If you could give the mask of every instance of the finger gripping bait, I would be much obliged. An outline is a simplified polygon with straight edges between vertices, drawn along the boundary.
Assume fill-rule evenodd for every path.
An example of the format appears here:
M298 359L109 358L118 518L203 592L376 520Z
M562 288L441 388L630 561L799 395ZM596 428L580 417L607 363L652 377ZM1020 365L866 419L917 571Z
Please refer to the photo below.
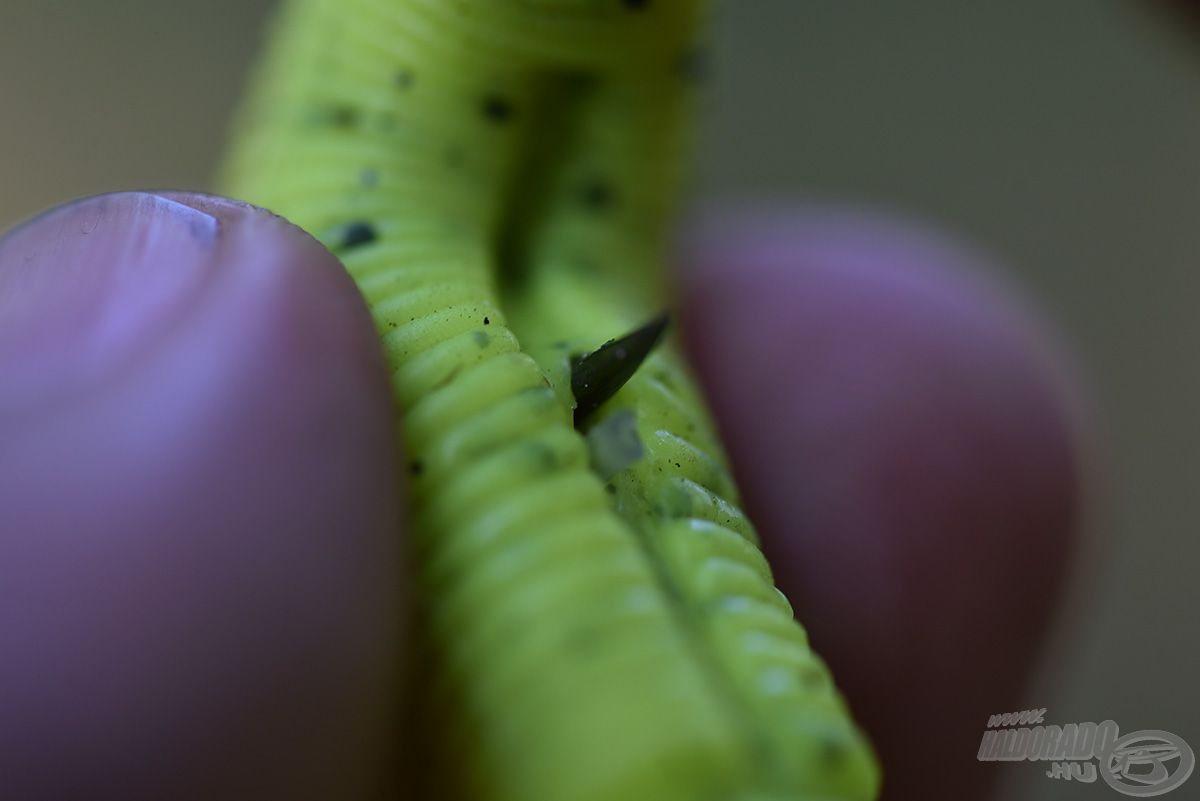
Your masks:
M489 801L867 801L876 797L879 778L873 756L773 581L698 393L669 342L638 364L624 352L639 339L618 340L601 354L600 344L647 321L666 305L661 257L686 139L703 11L698 0L288 0L282 7L225 171L224 191L278 211L314 233L341 258L369 303L388 358L409 470L424 643L437 670L423 690L436 723L439 769L460 776L458 795ZM640 328L647 350L663 327Z

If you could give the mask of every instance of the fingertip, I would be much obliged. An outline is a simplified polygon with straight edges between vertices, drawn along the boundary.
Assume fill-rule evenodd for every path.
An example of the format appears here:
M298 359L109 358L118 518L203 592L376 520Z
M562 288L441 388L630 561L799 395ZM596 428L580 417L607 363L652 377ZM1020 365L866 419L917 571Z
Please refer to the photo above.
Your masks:
M712 217L684 250L681 284L684 338L727 444L750 515L758 525L778 580L883 757L889 798L979 797L988 777L973 761L981 720L1021 701L1019 694L1051 617L1074 549L1089 466L1085 406L1061 347L1045 325L968 250L910 225L860 214L779 208L737 217ZM912 728L916 720L948 737L965 767L949 773L913 747Z
M164 341L209 294L262 292L263 318L273 309L298 311L312 318L310 328L323 330L319 339L344 348L349 361L378 382L383 361L364 301L337 259L303 230L262 209L216 196L176 192L125 192L80 199L38 215L0 237L0 360L9 379L0 390L0 411L47 404L53 397L76 394L124 368ZM227 314L246 314L245 308L231 303ZM209 323L222 325L219 313ZM380 384L374 394L387 396ZM251 291L255 280L265 284Z
M314 799L367 788L378 780L396 695L403 618L402 541L394 419L384 361L365 303L337 260L308 235L264 210L204 195L127 193L83 200L42 215L0 240L0 581L6 600L0 607L0 695L12 700L0 717L0 773L21 797L223 797L256 794Z

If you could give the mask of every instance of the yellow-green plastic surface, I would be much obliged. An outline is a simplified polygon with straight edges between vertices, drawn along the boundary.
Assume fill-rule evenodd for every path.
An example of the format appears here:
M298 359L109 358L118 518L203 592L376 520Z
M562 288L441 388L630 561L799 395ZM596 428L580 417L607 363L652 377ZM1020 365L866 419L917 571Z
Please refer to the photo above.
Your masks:
M593 442L573 427L568 359L640 324L666 305L662 252L687 142L703 4L690 0L291 0L283 3L252 92L242 112L221 190L281 213L312 232L341 258L371 306L389 363L410 475L423 637L436 676L423 690L436 757L425 769L458 776L453 793L486 801L865 801L876 798L879 776L875 760L770 574L700 397L670 342L651 356L630 382L586 423ZM626 459L603 470L592 464L611 432L624 432Z

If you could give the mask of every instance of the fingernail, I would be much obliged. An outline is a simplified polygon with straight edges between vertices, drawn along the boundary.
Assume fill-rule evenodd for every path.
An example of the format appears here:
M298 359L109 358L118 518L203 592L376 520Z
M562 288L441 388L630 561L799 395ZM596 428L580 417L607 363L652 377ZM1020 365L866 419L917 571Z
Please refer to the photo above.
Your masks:
M125 193L90 198L57 208L16 228L0 240L0 412L9 414L84 390L116 372L164 337L203 292L223 225L215 215L170 198L144 193Z

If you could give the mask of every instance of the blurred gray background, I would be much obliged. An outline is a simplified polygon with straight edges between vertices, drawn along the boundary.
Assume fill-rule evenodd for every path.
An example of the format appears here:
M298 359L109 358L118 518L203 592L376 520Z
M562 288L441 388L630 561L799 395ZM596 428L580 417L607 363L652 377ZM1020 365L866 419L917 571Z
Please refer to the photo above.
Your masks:
M1096 396L1106 467L1093 515L1093 541L1026 704L1049 707L1048 722L1118 720L1123 730L1166 728L1200 749L1200 636L1196 566L1200 550L1200 83L1200 38L1133 2L1082 0L924 0L899 4L862 0L727 0L718 16L716 67L699 162L700 198L791 196L881 207L942 226L994 256L1066 335ZM201 3L123 0L0 0L0 228L71 196L119 188L206 187L270 0L211 0ZM1116 796L1107 787L1070 785L1045 779L1043 763L983 765L1007 780L1007 798L1068 801ZM933 754L944 749L937 736L913 721L914 736L926 736ZM1197 798L1196 777L1180 793Z

